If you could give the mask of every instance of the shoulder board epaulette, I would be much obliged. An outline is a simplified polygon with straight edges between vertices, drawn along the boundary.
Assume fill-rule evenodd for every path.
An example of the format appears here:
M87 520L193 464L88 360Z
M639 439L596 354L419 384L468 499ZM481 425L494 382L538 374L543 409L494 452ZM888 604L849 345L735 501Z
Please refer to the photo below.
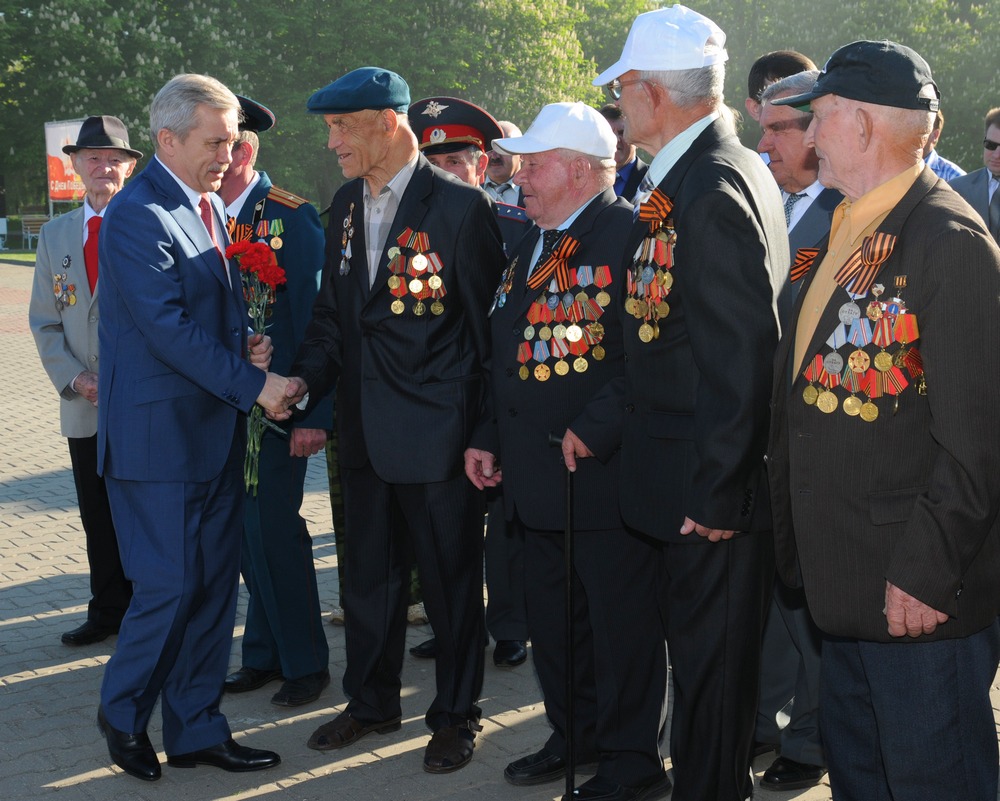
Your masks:
M268 200L272 200L290 208L296 208L309 202L305 199L280 188L272 186L267 196Z
M497 216L502 219L510 219L525 223L529 222L526 211L523 207L514 205L496 202Z

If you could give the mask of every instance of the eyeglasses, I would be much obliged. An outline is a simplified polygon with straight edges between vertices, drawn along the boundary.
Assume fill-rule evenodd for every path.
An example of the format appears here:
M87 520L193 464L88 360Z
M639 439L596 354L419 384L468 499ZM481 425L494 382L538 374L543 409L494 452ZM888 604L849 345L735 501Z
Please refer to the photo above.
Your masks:
M626 81L622 81L616 78L604 86L605 90L611 99L616 101L621 99L622 93L622 89L626 86L638 83L642 83L644 79L638 79Z
M985 138L983 142L983 147L987 150L992 152L996 150L1000 146L1000 142L995 142L986 138Z

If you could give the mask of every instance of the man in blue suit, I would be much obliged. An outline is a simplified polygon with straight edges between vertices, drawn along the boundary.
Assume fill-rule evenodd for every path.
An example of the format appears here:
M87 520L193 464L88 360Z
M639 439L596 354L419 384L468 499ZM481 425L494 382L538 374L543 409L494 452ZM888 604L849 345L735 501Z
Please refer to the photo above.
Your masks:
M332 400L328 397L316 405L304 419L284 424L286 436L266 430L261 443L258 488L246 497L242 563L242 571L250 596L242 645L242 666L225 680L225 692L235 693L251 691L284 677L284 683L270 701L278 706L299 706L316 700L329 682L329 652L321 618L311 538L305 521L300 514L308 457L324 447L333 416ZM324 262L324 233L316 210L309 202L273 185L267 173L255 169L259 148L258 133L270 129L276 120L269 110L249 98L238 96L244 115L233 151L233 161L224 175L219 193L225 204L231 240L266 242L285 273L286 283L278 288L268 313L267 330L275 346L271 368L287 373L310 318Z
M216 191L229 164L241 108L234 94L216 80L202 75L178 75L161 88L150 108L150 127L157 157L109 206L100 233L102 313L98 331L103 373L99 388L98 469L105 478L126 575L133 585L134 597L121 625L117 650L106 667L97 719L113 761L129 774L148 781L160 778L160 765L145 730L158 697L162 703L164 748L170 765L184 768L206 763L234 772L277 766L279 755L236 745L219 707L234 627L243 511L242 465L245 448L245 415L256 401L274 414L285 410L287 380L264 370L269 362L270 340L247 339L247 317L237 269L222 256L227 240Z

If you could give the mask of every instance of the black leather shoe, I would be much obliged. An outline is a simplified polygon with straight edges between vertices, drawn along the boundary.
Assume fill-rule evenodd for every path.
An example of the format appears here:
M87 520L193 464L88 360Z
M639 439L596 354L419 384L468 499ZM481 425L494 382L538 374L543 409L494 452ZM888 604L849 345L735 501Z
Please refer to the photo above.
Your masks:
M510 763L506 767L504 771L504 778L510 783L517 786L527 786L545 783L561 778L565 775L566 765L565 760L543 747L540 751Z
M409 649L411 655L417 658L428 659L436 659L438 652L438 648L436 643L436 639L433 637Z
M224 681L224 691L230 693L241 693L258 689L272 681L283 679L281 669L263 670L245 666L228 676Z
M332 720L320 726L312 735L307 743L307 747L315 750L324 751L344 747L353 743L362 737L373 732L384 734L395 732L401 728L401 717L375 722L360 721L354 717L346 710Z
M118 632L118 628L105 626L91 620L87 620L80 626L61 635L61 640L63 644L74 646L88 645L102 641Z
M665 797L671 790L672 784L668 776L664 775L646 784L626 787L599 775L592 778L574 790L572 797L563 796L563 801L651 801Z
M213 766L229 772L248 772L266 769L279 765L281 761L280 757L276 752L250 748L238 744L230 738L219 745L180 755L168 756L167 761L171 767L192 768L199 764Z
M818 785L826 773L826 769L822 767L801 763L780 755L764 773L760 781L760 786L772 790L793 790L809 788Z
M155 752L146 733L130 734L118 731L109 725L103 712L103 707L98 707L97 722L99 732L106 738L109 754L112 761L129 775L147 781L155 781L161 777L161 767Z
M436 730L426 748L423 762L424 770L433 773L449 773L460 769L470 762L474 751L476 731L481 731L482 727L471 720Z
M493 655L494 664L498 667L515 667L524 663L527 657L526 642L521 640L501 640L496 643Z
M310 703L318 699L322 691L330 682L330 674L328 670L319 672L291 680L286 680L280 689L271 699L271 704L287 707L295 707Z

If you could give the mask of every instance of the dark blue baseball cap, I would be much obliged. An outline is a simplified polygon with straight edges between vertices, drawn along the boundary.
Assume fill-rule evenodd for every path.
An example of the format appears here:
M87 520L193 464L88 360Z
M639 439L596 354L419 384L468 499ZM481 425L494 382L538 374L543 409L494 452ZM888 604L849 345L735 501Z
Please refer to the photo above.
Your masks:
M391 71L376 67L362 67L349 72L313 94L307 102L307 112L315 114L346 114L368 109L376 110L389 109L404 113L408 110L410 103L409 87L401 76Z
M940 93L926 61L911 48L887 40L877 41L862 40L840 47L829 59L811 91L770 101L772 105L789 105L806 111L813 99L830 94L858 101L898 108L936 112L940 105Z

